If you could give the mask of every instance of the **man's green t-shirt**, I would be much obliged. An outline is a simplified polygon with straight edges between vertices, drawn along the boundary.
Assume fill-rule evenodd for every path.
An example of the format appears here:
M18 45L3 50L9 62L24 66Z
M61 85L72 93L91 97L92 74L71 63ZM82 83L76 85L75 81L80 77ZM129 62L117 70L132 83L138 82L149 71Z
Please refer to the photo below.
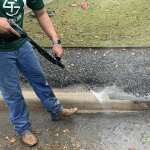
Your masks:
M3 17L9 19L13 19L19 26L23 27L24 8L25 5L27 5L30 9L35 10L40 10L45 7L44 6L43 0L0 0L0 17ZM5 42L4 44L2 40L0 40L0 51L12 51L17 49L22 46L25 42L26 40L22 38L20 38L16 40L11 42ZM0 38L10 36L8 35L0 34Z

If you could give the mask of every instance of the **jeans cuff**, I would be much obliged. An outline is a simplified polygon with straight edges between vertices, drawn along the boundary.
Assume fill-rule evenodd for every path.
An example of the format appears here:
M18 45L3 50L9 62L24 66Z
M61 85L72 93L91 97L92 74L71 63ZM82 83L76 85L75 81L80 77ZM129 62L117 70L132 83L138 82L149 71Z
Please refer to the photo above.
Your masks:
M51 114L52 117L56 117L59 116L63 109L63 106L61 106L59 110L54 114Z
M25 130L24 132L20 133L17 134L22 135L23 135L31 131L31 129L27 129L29 130Z

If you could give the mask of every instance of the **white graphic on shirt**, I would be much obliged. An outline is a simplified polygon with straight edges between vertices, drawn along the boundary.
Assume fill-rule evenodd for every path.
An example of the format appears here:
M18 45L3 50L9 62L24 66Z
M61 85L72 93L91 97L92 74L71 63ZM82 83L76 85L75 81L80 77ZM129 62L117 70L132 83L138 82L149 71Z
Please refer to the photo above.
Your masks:
M8 16L13 16L16 15L20 9L20 6L14 6L15 3L17 2L17 0L14 0L13 2L11 1L10 3L9 0L5 0L5 2L3 3L3 8L10 9L11 14L10 13L6 13ZM26 1L24 0L24 1ZM14 12L14 11L16 11ZM14 9L15 9L15 10ZM16 10L17 9L17 10Z
M26 5L27 1L28 0L23 0L24 4L24 7Z

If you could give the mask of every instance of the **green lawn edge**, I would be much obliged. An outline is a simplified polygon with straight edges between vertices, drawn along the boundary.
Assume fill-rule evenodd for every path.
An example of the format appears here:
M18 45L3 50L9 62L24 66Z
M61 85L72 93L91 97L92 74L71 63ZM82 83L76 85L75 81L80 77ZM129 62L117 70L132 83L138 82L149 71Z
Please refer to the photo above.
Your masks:
M119 0L106 0L108 1L103 0L99 1L95 0L86 0L87 8L81 8L81 3L84 2L80 0L76 1L70 0L57 0L45 5L46 10L55 10L56 14L54 17L51 17L54 26L59 38L61 39L63 47L144 47L142 46L150 47L150 14L149 16L150 9L148 6L149 0L142 0L144 1L136 0L125 0L127 1ZM29 13L26 13L24 19L24 28L29 35L43 46L48 47L52 46L51 42L44 32L42 31L35 18L29 18ZM75 7L71 7L74 2L77 6Z

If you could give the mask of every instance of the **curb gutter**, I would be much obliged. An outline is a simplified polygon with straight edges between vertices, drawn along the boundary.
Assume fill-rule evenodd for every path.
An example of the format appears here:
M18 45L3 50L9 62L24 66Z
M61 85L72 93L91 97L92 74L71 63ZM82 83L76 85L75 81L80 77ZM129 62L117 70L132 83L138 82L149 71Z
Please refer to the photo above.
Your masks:
M92 93L88 92L60 92L56 90L54 90L54 93L61 103L67 108L77 107L82 111L123 111L129 111L146 110L150 110L150 102L143 102L135 103L134 101L128 100L111 100L107 94L103 94L102 97L102 103L100 103ZM26 102L28 109L44 109L44 107L40 101L40 100L36 95L32 89L22 89L22 92ZM4 101L0 95L0 108L7 108Z

